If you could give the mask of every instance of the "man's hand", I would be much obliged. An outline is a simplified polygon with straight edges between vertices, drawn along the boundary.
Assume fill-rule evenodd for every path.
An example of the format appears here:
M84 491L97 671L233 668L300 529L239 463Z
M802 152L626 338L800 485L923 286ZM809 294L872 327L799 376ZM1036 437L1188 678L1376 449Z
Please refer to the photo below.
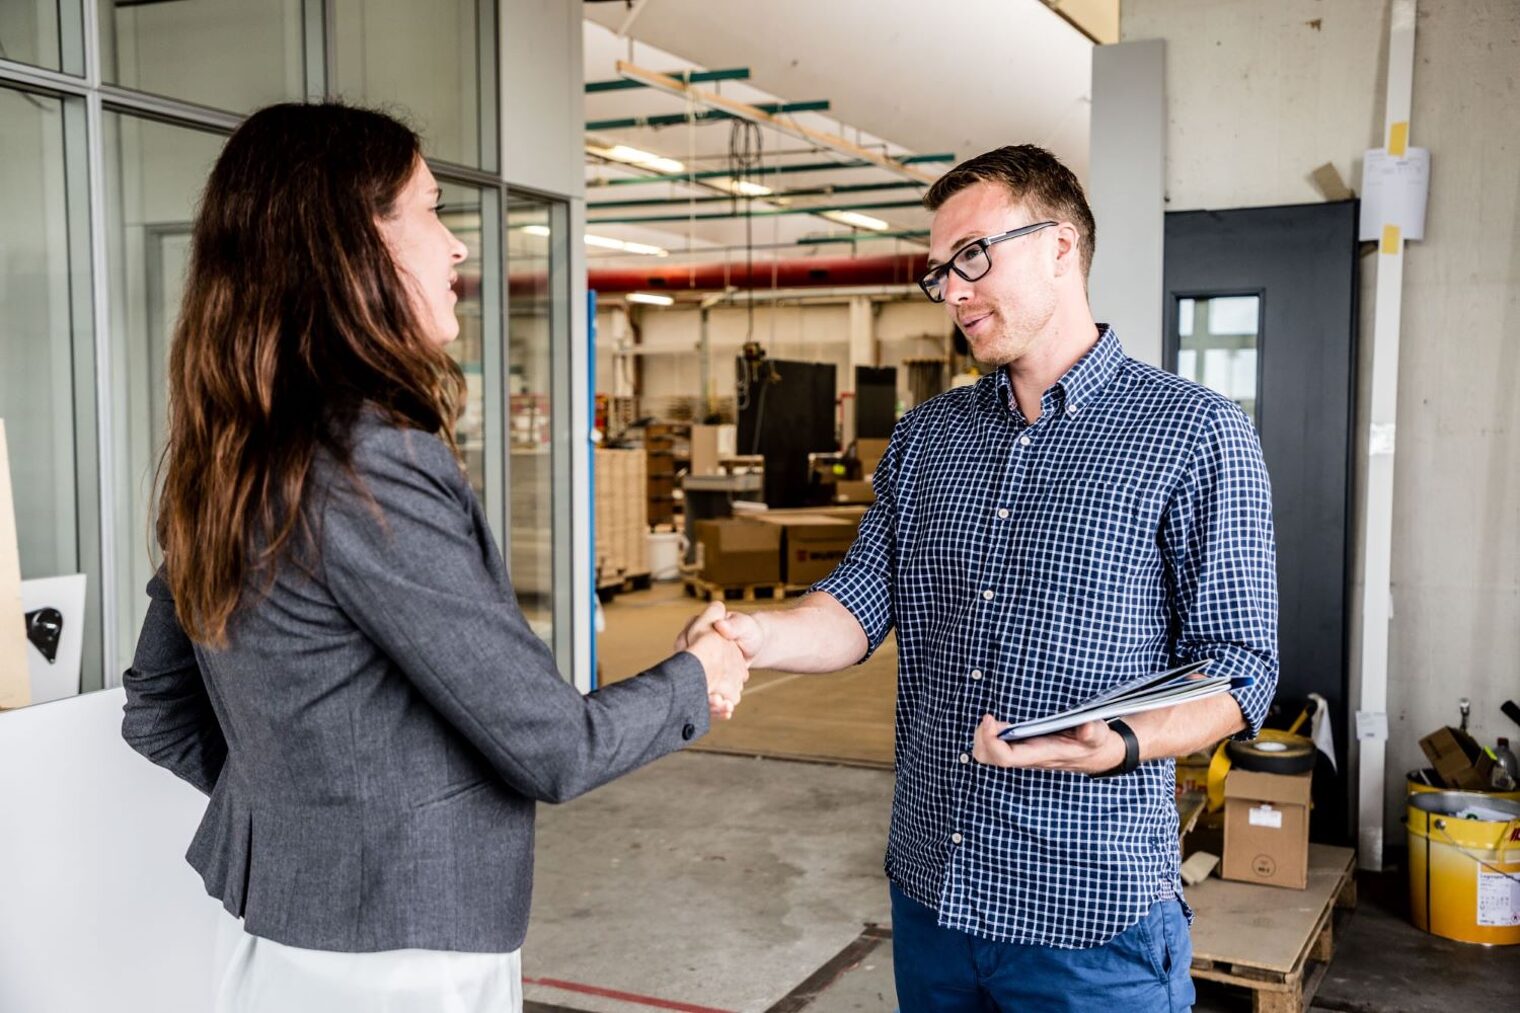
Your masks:
M714 602L689 622L676 639L675 650L692 652L702 662L708 682L708 696L711 717L715 720L726 720L731 718L742 694L742 688L749 676L748 660L741 650L726 636L715 631L713 625L727 615L726 607L720 602Z
M1124 740L1103 721L1092 721L1063 732L1009 743L998 738L998 734L1010 726L986 714L977 730L973 755L978 762L999 767L1065 770L1090 775L1103 773L1120 765L1125 759Z

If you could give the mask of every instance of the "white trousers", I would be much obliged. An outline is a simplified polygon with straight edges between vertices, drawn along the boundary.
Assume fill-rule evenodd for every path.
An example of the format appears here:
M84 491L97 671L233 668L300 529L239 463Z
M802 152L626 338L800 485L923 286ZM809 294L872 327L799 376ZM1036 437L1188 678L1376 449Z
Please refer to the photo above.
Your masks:
M248 934L232 920L223 923L221 946L223 962L214 1013L522 1013L520 950L503 954L408 949L367 953L349 953L296 948Z

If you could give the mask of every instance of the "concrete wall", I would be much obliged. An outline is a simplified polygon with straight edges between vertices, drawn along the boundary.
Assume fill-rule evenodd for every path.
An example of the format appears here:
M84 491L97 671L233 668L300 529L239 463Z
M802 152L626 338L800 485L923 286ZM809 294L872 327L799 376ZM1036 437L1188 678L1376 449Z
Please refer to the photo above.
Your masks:
M1484 741L1520 732L1497 711L1500 701L1520 696L1520 351L1514 336L1520 323L1520 78L1513 59L1520 48L1520 7L1511 0L1419 0L1410 143L1432 150L1432 181L1425 240L1408 246L1405 265L1395 488L1386 809L1390 844L1397 844L1405 771L1424 764L1417 738L1443 723L1456 723L1459 696L1473 700L1472 731ZM1359 186L1361 153L1381 144L1389 4L1380 0L1125 0L1122 38L1167 41L1167 209L1229 208L1319 201L1307 175L1318 165L1332 161L1352 188ZM1374 264L1364 259L1361 382L1368 378ZM1359 392L1360 459L1365 458L1366 390ZM1353 640L1353 672L1361 646Z

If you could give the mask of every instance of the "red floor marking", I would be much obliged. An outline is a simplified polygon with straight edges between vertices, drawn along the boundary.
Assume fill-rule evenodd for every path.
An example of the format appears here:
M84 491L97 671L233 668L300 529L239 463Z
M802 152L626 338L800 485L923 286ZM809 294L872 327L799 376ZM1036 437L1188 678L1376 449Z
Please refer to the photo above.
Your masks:
M618 1000L630 1003L683 1013L734 1013L732 1011L623 992L610 989L547 978L533 978L523 977L523 984L530 984Z

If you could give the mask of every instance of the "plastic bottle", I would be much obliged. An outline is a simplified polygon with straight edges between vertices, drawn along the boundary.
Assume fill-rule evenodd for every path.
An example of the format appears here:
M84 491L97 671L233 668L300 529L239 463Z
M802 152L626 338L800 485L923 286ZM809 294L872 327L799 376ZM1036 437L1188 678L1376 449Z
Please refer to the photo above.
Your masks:
M1502 790L1514 790L1516 785L1520 782L1520 762L1509 746L1509 739L1500 736L1495 752L1496 762L1493 779L1494 785ZM1508 788L1500 785L1500 780L1508 782ZM1500 776L1501 769L1504 776Z

